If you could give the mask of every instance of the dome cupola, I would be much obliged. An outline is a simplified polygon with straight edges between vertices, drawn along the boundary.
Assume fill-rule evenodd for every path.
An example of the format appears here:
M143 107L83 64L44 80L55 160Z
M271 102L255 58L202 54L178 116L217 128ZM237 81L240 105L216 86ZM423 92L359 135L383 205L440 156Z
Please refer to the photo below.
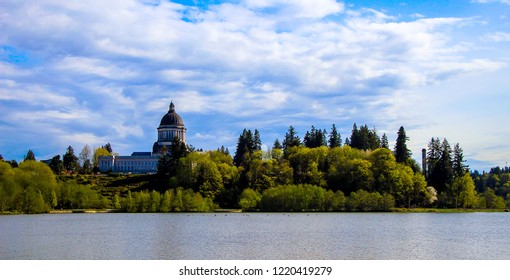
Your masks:
M161 118L160 126L184 126L184 123L181 117L176 113L175 108L175 106L172 101L170 104L168 113L164 115L162 119Z
M163 146L171 147L170 146L176 137L177 138L184 143L186 143L186 129L183 121L181 117L177 114L175 110L175 106L172 101L170 104L168 113L163 116L161 120L160 125L157 129L158 131L158 141L154 143L153 148L153 154L158 154L162 150Z

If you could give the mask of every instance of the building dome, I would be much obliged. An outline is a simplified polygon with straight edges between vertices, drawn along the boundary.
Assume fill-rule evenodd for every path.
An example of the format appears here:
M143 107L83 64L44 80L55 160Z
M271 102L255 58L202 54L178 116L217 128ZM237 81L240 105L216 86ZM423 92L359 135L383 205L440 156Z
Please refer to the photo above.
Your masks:
M161 118L160 126L184 126L184 123L182 119L175 111L175 105L171 102L168 113L164 115L162 119Z
M184 123L182 119L175 111L175 106L172 101L170 104L168 113L164 115L160 122L160 126L157 128L158 132L158 141L154 143L153 148L153 154L157 154L161 152L164 146L169 147L171 146L173 141L177 138L184 143L186 143L186 129Z

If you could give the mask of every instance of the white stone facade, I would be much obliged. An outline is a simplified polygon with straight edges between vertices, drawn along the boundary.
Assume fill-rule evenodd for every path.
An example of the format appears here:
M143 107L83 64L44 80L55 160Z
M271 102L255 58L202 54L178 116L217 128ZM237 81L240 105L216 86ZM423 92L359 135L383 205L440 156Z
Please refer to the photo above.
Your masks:
M145 173L157 173L158 155L151 155L149 156L103 156L99 158L99 170L102 172L125 173L132 173L136 174Z

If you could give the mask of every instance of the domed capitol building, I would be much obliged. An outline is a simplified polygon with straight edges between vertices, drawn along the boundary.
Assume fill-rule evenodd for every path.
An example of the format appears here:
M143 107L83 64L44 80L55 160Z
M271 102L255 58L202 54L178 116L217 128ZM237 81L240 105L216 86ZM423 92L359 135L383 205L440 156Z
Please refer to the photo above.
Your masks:
M162 117L158 130L158 140L153 145L152 152L134 152L129 156L104 156L99 158L99 169L101 172L130 173L153 173L157 172L157 167L159 155L162 151L163 146L169 147L175 137L176 137L186 144L186 129L183 120L175 111L175 106L172 101L170 104L168 113Z

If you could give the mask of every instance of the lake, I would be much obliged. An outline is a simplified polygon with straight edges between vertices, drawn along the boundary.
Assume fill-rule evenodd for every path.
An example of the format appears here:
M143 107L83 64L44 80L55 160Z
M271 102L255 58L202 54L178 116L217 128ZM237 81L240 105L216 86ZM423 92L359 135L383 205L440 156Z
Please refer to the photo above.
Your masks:
M0 259L30 259L35 260L58 259L86 260L107 259L121 260L128 259L140 260L147 259L182 260L205 259L238 259L261 260L270 259L285 260L290 259L377 260L394 259L398 260L459 259L510 259L510 213L287 213L260 213L134 214L114 213L110 214L61 214L0 216Z

